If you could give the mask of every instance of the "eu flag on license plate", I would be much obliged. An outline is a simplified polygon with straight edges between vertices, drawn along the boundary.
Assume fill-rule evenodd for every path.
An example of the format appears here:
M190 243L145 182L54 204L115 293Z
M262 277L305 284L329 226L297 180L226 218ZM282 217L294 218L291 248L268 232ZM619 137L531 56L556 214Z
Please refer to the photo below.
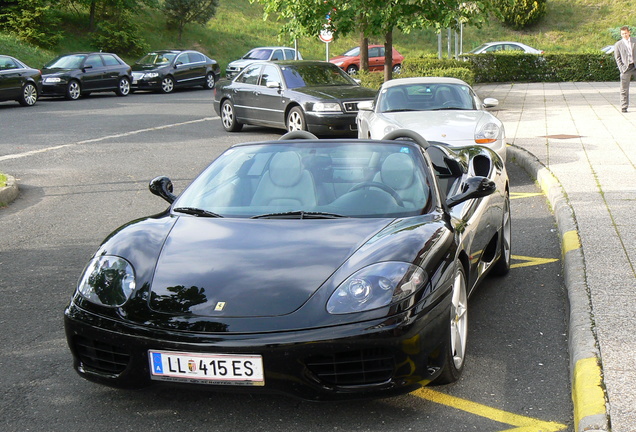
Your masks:
M153 367L154 373L161 374L163 374L162 360L161 353L154 353L152 354L153 358Z

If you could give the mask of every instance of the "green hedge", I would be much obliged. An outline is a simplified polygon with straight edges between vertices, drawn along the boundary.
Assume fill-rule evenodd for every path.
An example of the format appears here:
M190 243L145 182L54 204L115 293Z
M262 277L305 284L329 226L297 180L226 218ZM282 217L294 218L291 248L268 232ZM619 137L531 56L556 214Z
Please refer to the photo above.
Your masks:
M476 83L515 82L563 82L618 81L620 77L613 55L601 53L586 53L544 54L540 55L520 53L485 53L476 55L465 55L464 60L442 59L428 57L405 59L402 68L402 73L393 77L398 78L428 76L453 77L461 79L472 85ZM365 73L361 72L358 76L363 86L377 89L382 85L384 76L382 72Z

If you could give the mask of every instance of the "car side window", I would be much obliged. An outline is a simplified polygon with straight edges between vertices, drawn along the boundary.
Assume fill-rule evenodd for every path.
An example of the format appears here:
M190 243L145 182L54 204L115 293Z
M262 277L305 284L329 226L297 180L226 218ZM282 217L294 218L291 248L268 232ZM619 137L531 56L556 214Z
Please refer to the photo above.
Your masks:
M112 55L102 55L102 59L105 65L108 66L116 66L120 65L119 61Z
M181 62L182 64L186 64L190 62L189 59L188 53L181 53L177 58L175 64Z
M284 58L282 50L278 49L276 49L272 55L271 60L273 61L280 60L284 60Z
M19 67L12 59L8 58L0 58L0 70L3 70L18 69Z
M522 48L516 45L508 44L505 45L505 50L510 51L522 51Z
M195 62L202 62L204 61L204 57L202 54L198 53L191 52L190 54L189 52L189 58L190 62L194 63Z
M285 49L284 51L284 55L286 60L293 60L295 59L295 55L294 50L290 49Z
M267 82L274 82L281 83L281 79L280 74L278 70L275 66L271 65L265 65L262 72L261 77L260 86L267 86Z
M104 66L101 56L97 55L92 55L88 57L87 56L86 62L85 60L84 66L92 66L93 68L102 67Z
M368 56L369 58L376 57L380 57L380 52L378 47L373 47L375 48L370 48L368 51Z
M261 65L255 65L257 66L252 66L245 69L245 70L238 80L238 81L242 83L247 84L258 85L258 80L260 75Z

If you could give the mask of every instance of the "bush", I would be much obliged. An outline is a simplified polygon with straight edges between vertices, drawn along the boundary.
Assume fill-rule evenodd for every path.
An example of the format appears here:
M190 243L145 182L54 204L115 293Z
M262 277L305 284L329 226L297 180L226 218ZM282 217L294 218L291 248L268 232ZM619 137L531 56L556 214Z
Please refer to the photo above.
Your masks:
M523 29L539 21L545 14L547 9L546 6L547 0L497 0L496 6L499 10L505 24L517 30Z
M134 25L132 18L129 13L123 13L116 22L111 22L105 21L98 24L97 30L91 38L91 42L94 47L100 50L116 53L122 53L127 57L137 57L147 52L150 48L139 32L138 27Z
M55 15L49 4L43 0L19 0L12 6L7 6L5 12L0 14L0 21L3 27L20 39L40 47L47 48L51 48L55 46L61 38L61 33L53 30L59 26L60 21Z
M460 79L471 85L475 83L475 73L468 67L469 63L453 60L423 59L415 59L413 60L405 60L402 70L400 74L394 74L392 78L429 77L451 77ZM384 81L384 72L359 72L357 78L361 80L361 85L374 89L379 89Z

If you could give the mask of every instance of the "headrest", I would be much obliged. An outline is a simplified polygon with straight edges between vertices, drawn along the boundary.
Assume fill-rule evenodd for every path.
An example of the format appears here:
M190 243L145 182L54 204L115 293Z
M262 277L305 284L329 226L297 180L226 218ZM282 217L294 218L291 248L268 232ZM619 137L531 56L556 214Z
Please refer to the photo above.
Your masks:
M299 182L303 172L303 168L300 156L295 151L287 151L275 155L270 162L269 173L271 180L275 185L283 187L289 187L293 186Z
M383 163L381 169L381 180L387 185L396 190L403 190L409 187L413 184L414 176L414 164L410 156L404 153L395 153L388 156Z

